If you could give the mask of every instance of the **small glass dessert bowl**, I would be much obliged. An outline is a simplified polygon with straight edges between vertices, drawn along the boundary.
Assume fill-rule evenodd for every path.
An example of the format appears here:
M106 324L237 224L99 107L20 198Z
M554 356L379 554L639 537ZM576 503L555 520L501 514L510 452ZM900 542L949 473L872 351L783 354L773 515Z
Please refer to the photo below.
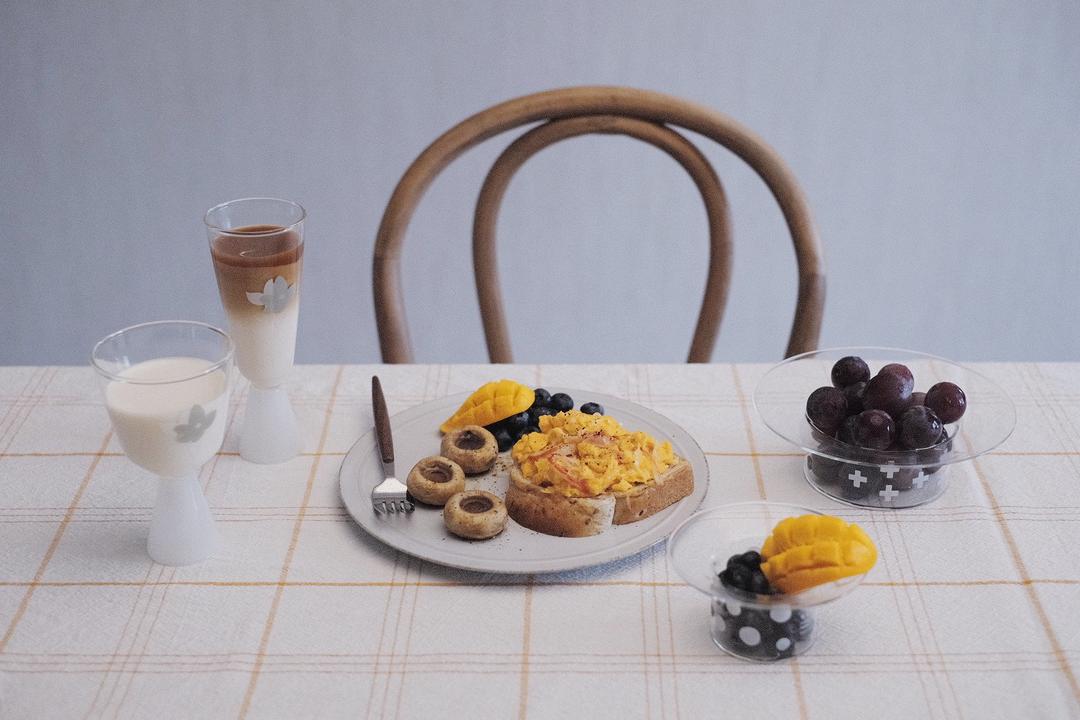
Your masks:
M763 422L780 437L804 451L803 474L813 488L834 500L861 507L891 509L913 507L936 500L946 489L950 466L990 451L1008 439L1015 426L1015 407L1005 391L986 375L940 357L910 350L876 347L843 347L810 352L788 358L767 371L754 390L754 405ZM840 414L831 417L835 423L826 428L830 410ZM810 417L817 413L818 423Z
M669 561L684 581L710 598L711 608L710 628L713 641L721 650L741 659L767 663L806 653L821 632L816 610L821 606L841 598L860 584L866 573L852 575L818 585L794 594L757 594L740 589L722 581L721 576L736 556L746 553L756 554L777 524L786 519L814 515L824 517L818 511L791 504L758 501L730 504L699 512L689 518L671 534L667 548Z

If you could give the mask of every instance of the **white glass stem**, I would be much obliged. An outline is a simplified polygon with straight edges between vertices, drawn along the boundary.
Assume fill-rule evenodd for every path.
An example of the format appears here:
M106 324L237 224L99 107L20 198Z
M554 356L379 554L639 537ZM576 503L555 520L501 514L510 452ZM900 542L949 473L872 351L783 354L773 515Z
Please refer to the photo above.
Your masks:
M241 457L250 462L265 464L281 463L291 459L300 452L300 443L298 423L287 393L283 386L271 388L260 388L252 385L248 396L239 448Z
M178 478L159 477L157 493L147 546L148 553L155 562L165 565L174 566L190 565L204 560L215 552L218 542L216 528L201 486L195 474L186 477Z

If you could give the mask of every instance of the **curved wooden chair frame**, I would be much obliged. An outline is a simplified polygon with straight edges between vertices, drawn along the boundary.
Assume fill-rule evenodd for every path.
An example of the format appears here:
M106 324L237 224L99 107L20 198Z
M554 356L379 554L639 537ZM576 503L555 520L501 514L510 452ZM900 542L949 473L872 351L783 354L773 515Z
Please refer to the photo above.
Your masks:
M498 282L494 239L497 217L503 195L515 172L535 153L560 140L588 133L624 134L652 144L675 158L693 178L705 203L710 235L710 262L706 288L688 362L708 362L726 303L731 271L731 245L727 206L721 183L711 165L694 145L668 126L676 126L704 135L736 154L755 170L775 197L792 236L798 267L798 298L786 356L817 349L825 294L824 268L808 205L793 175L776 152L753 133L729 117L702 106L656 92L616 87L576 87L543 92L507 101L468 118L439 137L412 163L397 185L387 205L376 239L373 268L375 311L384 363L412 363L412 350L407 329L400 282L400 255L406 229L424 193L441 171L466 150L502 132L539 121L549 121L522 135L501 154L486 177L478 201L474 224L474 262L481 313L491 362L513 361Z

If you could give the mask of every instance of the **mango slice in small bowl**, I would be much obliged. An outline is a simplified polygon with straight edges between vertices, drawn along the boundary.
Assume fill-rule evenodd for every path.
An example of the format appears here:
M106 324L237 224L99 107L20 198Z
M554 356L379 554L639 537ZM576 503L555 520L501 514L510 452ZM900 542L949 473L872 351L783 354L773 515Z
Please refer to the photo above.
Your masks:
M668 559L678 574L690 585L710 597L711 639L722 650L741 659L762 662L781 660L806 652L820 634L819 610L822 606L837 600L856 588L876 562L878 552L871 538L857 526L807 508L790 504L761 501L729 504L696 513L676 529L668 539ZM749 556L761 561L758 572L764 574L772 591L757 593L735 587L722 580L736 556Z

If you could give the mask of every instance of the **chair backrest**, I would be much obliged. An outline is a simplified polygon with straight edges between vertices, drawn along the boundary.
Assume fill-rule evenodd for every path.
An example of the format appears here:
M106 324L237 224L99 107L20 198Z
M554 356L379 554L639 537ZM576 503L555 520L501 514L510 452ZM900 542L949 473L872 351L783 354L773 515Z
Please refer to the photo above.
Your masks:
M710 358L726 302L731 270L731 239L726 198L716 173L701 152L672 126L696 132L724 146L751 166L767 185L781 209L793 241L798 267L798 296L785 357L818 348L825 292L824 266L808 206L795 178L780 157L756 135L729 117L705 107L656 92L620 87L575 87L537 93L501 103L464 120L438 138L419 155L400 180L387 205L376 238L373 269L374 302L382 356L385 363L411 363L412 351L405 318L400 279L400 255L406 229L424 193L439 173L466 150L504 131L546 120L517 139L499 156L483 183L474 217L473 249L477 288L490 361L513 362L497 276L494 238L497 216L503 195L515 172L535 153L560 140L589 133L622 134L642 140L667 152L685 168L701 192L707 213L710 239L710 259L707 284L687 362L707 362Z

